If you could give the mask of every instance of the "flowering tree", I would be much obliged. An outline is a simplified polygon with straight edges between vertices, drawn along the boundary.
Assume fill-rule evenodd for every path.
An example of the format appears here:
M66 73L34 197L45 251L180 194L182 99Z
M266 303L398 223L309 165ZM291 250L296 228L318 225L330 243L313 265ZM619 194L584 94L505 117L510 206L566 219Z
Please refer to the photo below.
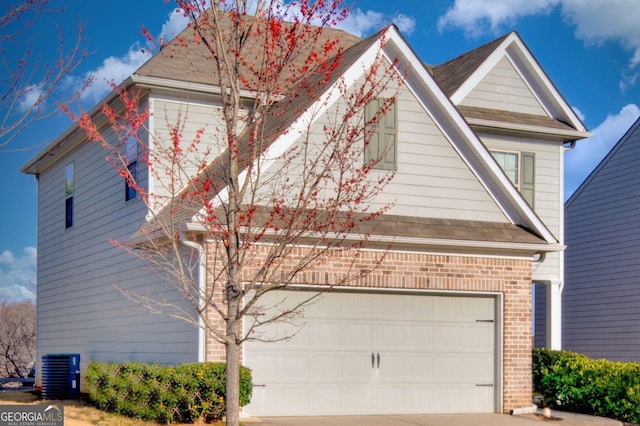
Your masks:
M149 310L187 320L203 328L212 339L225 347L227 370L227 425L239 424L239 369L242 342L261 337L255 332L260 326L276 321L290 321L300 314L300 308L317 294L290 310L262 302L264 294L293 285L314 284L322 290L363 280L383 259L384 249L374 263L359 264L361 250L369 243L373 229L390 204L375 201L394 173L377 167L393 145L392 139L374 154L368 145L379 124L396 102L400 79L394 63L380 53L384 38L383 33L362 42L344 33L326 30L344 19L348 12L339 1L297 1L285 5L276 1L258 1L256 10L249 11L247 1L217 2L205 9L199 0L177 0L177 5L191 21L188 29L161 49L166 61L177 60L181 54L207 58L206 67L190 61L190 78L197 78L200 71L216 88L217 108L211 108L209 123L194 130L190 124L189 103L177 115L166 118L164 128L151 131L147 122L160 119L158 110L151 116L140 91L116 86L116 101L101 109L117 138L106 138L93 117L84 114L78 121L91 140L101 143L129 186L147 203L151 217L130 242L114 242L150 263L191 305L192 310L146 296L122 291ZM140 171L132 168L131 141L137 141L137 155L156 184L152 194L146 190ZM378 52L373 62L357 61L368 48ZM359 79L352 81L343 76L348 69L359 71ZM339 266L343 273L332 273Z
M65 46L63 33L59 29L58 56L54 64L42 64L32 49L31 40L34 36L34 26L39 18L45 15L63 12L48 5L48 0L23 0L15 2L3 2L0 8L0 56L6 71L0 80L0 149L4 149L27 127L34 121L44 119L56 113L58 105L66 105L79 95L90 81L86 82L71 99L56 98L55 91L61 84L64 78L72 72L86 56L86 52L82 50L82 27L79 27L78 37L70 49Z

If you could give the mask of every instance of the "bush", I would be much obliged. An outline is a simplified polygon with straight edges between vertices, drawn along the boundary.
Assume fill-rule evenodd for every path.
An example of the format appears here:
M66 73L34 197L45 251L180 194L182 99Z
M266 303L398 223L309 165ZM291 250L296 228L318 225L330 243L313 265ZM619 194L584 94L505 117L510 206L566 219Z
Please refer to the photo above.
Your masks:
M562 410L613 418L626 422L640 423L640 363L630 362L625 363L608 361L603 359L595 360L583 355L566 351L553 351L536 348L533 352L533 374L534 390L542 395L545 401L550 407Z
M211 421L222 419L226 409L225 396L225 363L193 363L174 367L128 362L121 364L102 363L93 361L89 363L86 378L86 386L89 392L89 399L97 408L131 417L163 423L192 423L200 419ZM252 390L250 369L241 366L240 373L240 405L244 406L250 402Z

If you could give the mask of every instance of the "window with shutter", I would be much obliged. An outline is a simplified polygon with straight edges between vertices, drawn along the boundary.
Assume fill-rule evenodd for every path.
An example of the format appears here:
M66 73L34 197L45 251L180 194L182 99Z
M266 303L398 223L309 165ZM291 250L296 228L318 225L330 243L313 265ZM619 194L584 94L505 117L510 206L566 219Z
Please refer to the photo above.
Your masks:
M502 151L492 150L491 153L494 158L505 174L519 191L532 208L534 207L535 183L535 154L530 152Z

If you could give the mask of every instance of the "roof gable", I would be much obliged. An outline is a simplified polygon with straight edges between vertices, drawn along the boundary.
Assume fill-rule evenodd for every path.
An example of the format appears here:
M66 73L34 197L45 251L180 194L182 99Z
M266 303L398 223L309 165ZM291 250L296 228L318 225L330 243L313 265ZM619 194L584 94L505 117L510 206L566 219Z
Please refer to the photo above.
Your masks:
M434 68L434 76L449 96L455 105L461 105L468 96L484 82L488 80L502 63L503 73L506 67L511 67L511 72L516 74L544 113L549 117L566 124L571 128L579 132L587 132L586 128L548 77L540 65L516 32L512 32L463 55ZM525 114L533 111L517 111ZM463 69L456 72L459 67Z
M389 32L384 48L388 56L395 59L400 72L404 77L405 85L412 92L471 170L512 223L529 229L551 244L558 241L509 181L479 138L473 131L461 114L399 32L393 26Z

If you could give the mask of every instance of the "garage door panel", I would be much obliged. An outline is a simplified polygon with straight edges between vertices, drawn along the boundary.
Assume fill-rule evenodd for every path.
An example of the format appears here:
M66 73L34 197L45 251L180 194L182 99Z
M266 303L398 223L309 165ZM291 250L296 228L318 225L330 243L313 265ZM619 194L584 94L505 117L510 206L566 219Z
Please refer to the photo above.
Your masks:
M396 349L400 347L404 348L406 346L405 333L405 327L402 323L398 322L395 324L380 324L375 329L373 343L374 346L381 351L389 348Z
M465 402L464 408L465 412L486 412L487 405L492 404L494 397L494 388L489 386L477 386L464 388L461 396Z
M433 317L435 320L449 322L457 322L461 320L463 309L462 301L457 297L446 297L442 296L434 300L433 311Z
M484 352L493 352L494 344L494 327L493 323L478 323L472 324L464 328L463 333L463 350L469 352L483 351Z
M328 382L333 383L340 380L342 374L344 358L340 355L320 354L321 355L315 354L312 359L309 369L309 377L316 383Z
M429 325L417 324L412 323L405 326L406 337L405 342L407 348L415 350L427 350L434 347L433 338L433 326Z
M254 396L245 411L253 415L361 414L489 412L494 410L495 330L493 298L447 296L334 292L324 294L321 300L306 308L304 316L305 325L291 341L275 343L246 343L245 348L245 364L253 369ZM291 331L289 327L274 326L267 332L279 334ZM371 364L371 354L380 354L380 366ZM286 298L291 302L305 298L294 296Z
M492 303L487 303L487 300L483 298L473 297L469 297L461 300L462 307L461 320L466 321L474 321L477 319L494 319L494 311Z
M404 359L404 376L407 381L412 382L423 382L432 378L433 378L433 356L428 356L416 354L407 356Z
M308 356L301 354L285 354L278 356L277 364L277 376L280 381L306 381L309 376L310 365Z
M389 385L382 385L375 388L374 400L374 404L377 410L381 413L388 414L396 412L400 409L401 411L405 404L405 387L400 385L393 386Z
M341 299L341 306L342 318L352 318L354 319L371 318L374 313L372 305L372 294L366 294L344 293L337 297ZM325 296L334 296L331 300L335 299L336 293L332 293Z
M494 362L493 357L487 354L488 355L480 356L467 355L462 357L462 363L461 378L470 380L473 383L493 383L493 364Z
M438 324L433 326L433 347L442 351L461 350L463 346L464 342L463 326L454 324L450 325Z
M341 373L344 382L349 383L354 383L352 382L361 383L367 382L370 380L371 370L370 352L356 352L354 353L350 353L342 354L343 359Z
M341 408L342 413L347 414L361 414L373 412L373 389L369 386L344 386L341 390L343 402Z
M308 324L305 328L309 329L309 335L314 337L309 340L310 345L319 349L336 349L342 347L344 339L343 336L343 324L335 320L331 321L319 321Z

